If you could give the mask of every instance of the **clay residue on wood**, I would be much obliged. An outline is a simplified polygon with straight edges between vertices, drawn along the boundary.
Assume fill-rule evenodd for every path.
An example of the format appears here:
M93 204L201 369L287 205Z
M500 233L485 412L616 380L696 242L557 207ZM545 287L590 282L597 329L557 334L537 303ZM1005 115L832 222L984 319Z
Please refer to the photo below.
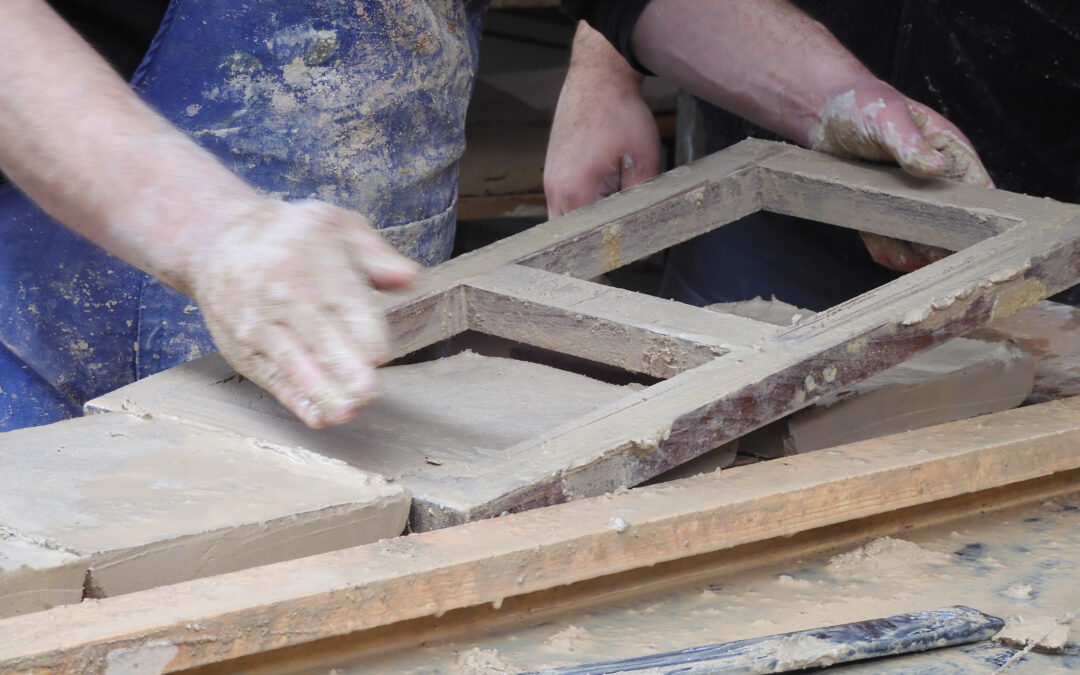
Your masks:
M475 647L460 654L457 659L454 672L458 675L508 675L518 672L516 668L502 659L497 650L482 650Z
M691 578L681 588L668 586L621 600L608 594L594 605L580 606L533 624L506 629L493 625L490 632L421 651L410 649L357 663L346 672L357 675L370 672L449 672L456 652L465 649L495 650L525 671L582 664L767 636L960 604L1000 617L1037 614L1061 619L1080 606L1080 493L1038 504L869 541L828 553L789 559L752 558L733 569ZM905 672L990 673L1016 653L1015 648L983 642L969 647L958 647L889 659L889 666ZM1007 672L1031 675L1080 669L1080 655L1073 649L1058 655L1031 653ZM589 632L590 641L575 643L575 652L555 652L547 642L571 625ZM846 665L844 671L870 675L882 672L882 661ZM1017 583L1031 587L1030 596L1018 599L1001 593Z
M575 625L570 625L554 634L545 641L545 645L556 651L563 652L572 652L582 650L593 647L594 640L592 635L585 629Z
M1070 621L1053 616L1028 613L1008 617L1004 627L993 639L1018 649L1029 649L1045 653L1060 653L1066 650L1070 629Z
M880 582L899 577L909 578L914 575L932 570L934 566L946 565L951 561L948 555L925 549L914 543L890 537L880 537L852 551L836 556L829 562L828 569L837 579L855 579Z

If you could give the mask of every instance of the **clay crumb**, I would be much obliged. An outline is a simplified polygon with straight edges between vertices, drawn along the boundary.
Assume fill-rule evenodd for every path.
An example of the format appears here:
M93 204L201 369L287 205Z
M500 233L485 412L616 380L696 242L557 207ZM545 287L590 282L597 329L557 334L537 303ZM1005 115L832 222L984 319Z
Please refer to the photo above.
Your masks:
M149 419L153 416L146 410L129 398L124 398L121 404L121 410L125 413L143 419Z
M827 667L834 664L842 657L847 655L850 651L849 647L810 636L789 636L782 639L774 651L778 668L785 670L797 670L811 668Z
M1032 586L1025 584L1013 584L1002 592L1005 596L1017 599L1028 599L1032 598L1034 594L1034 590Z
M629 529L629 524L624 518L620 517L615 517L611 519L610 524L615 530L618 533L622 533Z
M1018 649L1030 649L1037 652L1050 653L1060 653L1065 651L1069 636L1069 622L1058 621L1053 615L1029 615L1008 616L1004 628L992 639L996 641Z
M594 641L592 634L586 629L573 625L571 625L566 628L554 634L545 641L545 645L557 651L564 652L573 652L588 648Z
M501 658L497 650L493 649L487 650L473 648L458 655L456 663L456 672L460 675L498 675L515 673L519 670Z
M908 541L887 537L880 537L850 552L835 556L829 562L828 569L835 577L843 579L879 579L883 577L895 577L910 578L914 574L925 574L933 565L948 565L951 561L948 555L928 550Z

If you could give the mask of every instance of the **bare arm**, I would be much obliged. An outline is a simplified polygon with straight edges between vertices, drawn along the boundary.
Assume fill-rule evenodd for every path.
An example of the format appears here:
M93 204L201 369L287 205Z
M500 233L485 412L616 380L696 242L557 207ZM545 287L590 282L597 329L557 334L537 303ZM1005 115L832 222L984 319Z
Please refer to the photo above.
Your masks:
M651 0L632 33L635 55L648 67L704 99L808 147L872 159L895 159L906 171L925 178L950 173L950 157L935 147L925 130L928 115L936 116L935 123L947 122L925 107L912 112L905 97L877 78L850 53L824 27L784 0ZM957 140L963 143L974 158L967 139L950 125ZM980 182L989 181L983 169Z
M570 67L560 95L546 155L544 180L549 216L555 217L653 177L659 170L659 135L655 121L640 92L643 77L630 66L603 36L584 22L580 22L574 37Z
M393 252L362 217L318 202L291 204L265 198L144 104L92 49L42 0L3 0L0 8L0 169L55 218L116 255L195 298L223 355L239 370L270 391L312 426L346 421L374 391L373 368L386 352L382 318L371 308L369 287L401 285L416 276L416 266Z
M631 45L637 59L651 70L679 84L685 90L808 147L838 155L896 162L911 174L926 178L940 176L982 185L993 185L969 141L956 127L933 110L906 97L874 76L821 25L784 0L651 0L635 25ZM557 109L545 171L545 185L551 216L600 198L611 191L611 166L618 165L616 153L627 147L641 148L648 136L641 123L610 124L597 111L632 111L644 105L634 87L613 87L611 82L630 82L627 62L594 31L578 29L569 73ZM948 252L865 233L863 237L875 261L897 270L912 270ZM638 172L637 180L650 177L646 172Z

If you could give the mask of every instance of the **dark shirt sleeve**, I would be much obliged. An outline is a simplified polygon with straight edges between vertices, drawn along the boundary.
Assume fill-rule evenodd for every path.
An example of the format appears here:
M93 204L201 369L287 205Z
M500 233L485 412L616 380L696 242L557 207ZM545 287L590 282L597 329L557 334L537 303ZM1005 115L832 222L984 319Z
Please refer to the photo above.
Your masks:
M593 28L605 36L635 69L645 74L651 74L633 55L631 47L631 36L636 23L650 0L561 0L562 11L574 19L586 21Z

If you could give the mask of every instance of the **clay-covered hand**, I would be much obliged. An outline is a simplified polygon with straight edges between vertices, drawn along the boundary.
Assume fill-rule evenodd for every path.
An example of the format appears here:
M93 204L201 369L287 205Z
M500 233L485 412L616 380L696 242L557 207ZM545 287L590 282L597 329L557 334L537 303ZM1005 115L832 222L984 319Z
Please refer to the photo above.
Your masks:
M937 112L904 96L887 84L877 79L867 78L828 100L821 109L819 123L811 133L812 148L833 154L882 161L894 161L910 174L922 178L940 177L977 185L992 186L993 182L969 141L961 131ZM873 259L884 266L900 271L911 271L948 255L950 251L917 243L903 241L871 233L863 233L862 237Z
M315 427L346 422L375 393L374 367L387 357L386 328L371 287L395 287L416 278L420 268L385 243L362 216L316 201L289 203L264 197L141 101L111 67L43 1L0 2L0 145L0 165L18 186L55 218L118 257L159 278L192 297L201 308L218 348L234 368L271 392L306 423Z
M363 216L315 200L291 203L268 199L259 201L217 230L193 254L180 284L197 302L220 352L234 368L268 391L312 428L345 423L377 393L374 368L388 358L387 329L371 289L401 286L416 278L420 268L383 241Z
M544 170L544 185L549 218L556 217L655 176L659 172L660 140L655 118L640 93L641 78L610 45L603 36L582 23L575 37L574 58L560 94L549 141Z

